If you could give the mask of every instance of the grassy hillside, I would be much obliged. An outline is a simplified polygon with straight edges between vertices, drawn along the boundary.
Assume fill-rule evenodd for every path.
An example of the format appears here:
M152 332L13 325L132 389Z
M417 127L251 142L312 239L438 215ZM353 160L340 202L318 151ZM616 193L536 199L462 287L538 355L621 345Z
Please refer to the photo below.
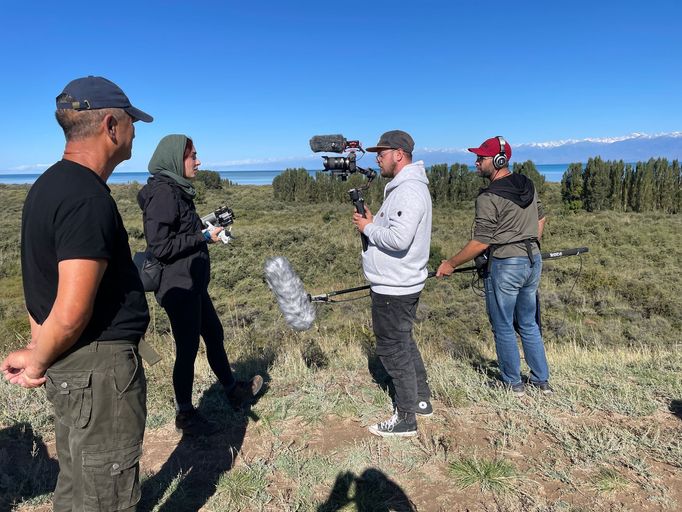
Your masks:
M268 390L247 415L228 411L202 353L196 365L195 401L208 416L225 426L216 437L191 443L178 438L172 427L173 402L170 378L174 349L166 315L149 294L152 321L147 337L165 359L147 370L149 382L149 416L143 468L145 472L143 510L421 510L531 510L542 511L615 510L678 510L682 505L682 343L681 252L682 222L680 215L564 212L559 202L555 183L544 198L549 213L542 250L589 246L589 255L546 262L541 286L545 340L556 393L551 399L531 393L523 400L484 388L484 381L497 373L493 342L482 299L471 287L471 275L428 281L420 302L415 334L423 352L435 399L436 415L420 421L420 436L412 440L384 440L370 436L365 427L391 414L385 375L376 357L367 298L318 307L316 323L310 331L296 334L287 328L261 275L265 258L279 254L289 258L309 291L314 294L364 284L360 261L360 241L350 222L351 204L298 205L273 201L271 188L242 186L203 191L198 208L203 215L225 202L234 209L236 241L227 246L212 245L212 281L209 289L225 327L227 350L236 373L245 377L258 370L269 380ZM42 390L27 391L4 384L0 382L0 505L23 501L20 510L44 510L54 481L53 443L50 411ZM18 244L21 206L27 187L0 186L4 214L0 222L0 354L25 344L30 332L23 307ZM473 211L434 209L432 252L434 262L454 253L469 239ZM144 248L141 215L135 200L139 185L112 186L135 251Z

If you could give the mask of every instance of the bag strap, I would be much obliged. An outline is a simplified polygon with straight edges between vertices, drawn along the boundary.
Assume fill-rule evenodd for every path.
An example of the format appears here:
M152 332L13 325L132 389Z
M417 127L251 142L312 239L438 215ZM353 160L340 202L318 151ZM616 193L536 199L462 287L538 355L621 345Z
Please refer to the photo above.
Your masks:
M484 278L489 275L492 263L493 254L496 249L503 246L520 243L523 242L526 250L527 255L531 265L534 265L534 260L532 252L532 246L534 242L540 251L541 249L541 245L539 239L535 237L507 242L506 243L492 244L484 251L473 259L480 277Z

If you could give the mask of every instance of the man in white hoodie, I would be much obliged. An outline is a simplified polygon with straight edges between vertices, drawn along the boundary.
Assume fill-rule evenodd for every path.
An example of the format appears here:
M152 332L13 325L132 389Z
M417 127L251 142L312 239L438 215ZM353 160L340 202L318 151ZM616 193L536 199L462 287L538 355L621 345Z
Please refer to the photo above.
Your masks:
M363 254L363 271L371 286L373 328L376 338L376 352L393 382L395 390L395 410L391 418L369 427L370 432L379 436L417 436L416 415L430 416L433 412L425 367L419 350L412 336L412 329L420 294L428 274L427 267L430 249L432 206L423 161L412 162L414 142L410 135L400 130L393 130L383 134L375 147L366 148L370 152L376 152L382 176L393 179L385 187L383 204L375 216L366 208L366 217L354 213L353 223L368 239L368 248Z

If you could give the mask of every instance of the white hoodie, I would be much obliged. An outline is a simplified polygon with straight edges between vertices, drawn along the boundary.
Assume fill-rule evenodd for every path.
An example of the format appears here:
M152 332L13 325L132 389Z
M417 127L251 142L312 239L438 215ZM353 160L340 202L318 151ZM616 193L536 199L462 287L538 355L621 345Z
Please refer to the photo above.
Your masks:
M364 232L369 241L368 250L362 253L364 274L374 292L387 295L406 295L422 291L428 273L427 264L429 259L432 218L432 204L423 161L418 161L404 167L386 186L384 192L384 201L379 211L374 214L373 222L366 226Z

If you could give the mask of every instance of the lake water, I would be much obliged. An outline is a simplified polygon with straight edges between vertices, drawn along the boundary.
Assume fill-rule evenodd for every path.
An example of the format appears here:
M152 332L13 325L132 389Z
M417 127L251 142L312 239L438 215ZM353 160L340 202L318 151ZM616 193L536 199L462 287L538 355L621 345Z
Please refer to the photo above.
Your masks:
M228 179L233 182L242 185L271 185L274 178L284 170L248 170L238 171L230 170L228 171L219 171L221 178ZM135 182L146 183L149 173L147 172L117 172L115 171L106 183L113 184L121 184ZM31 184L39 177L41 173L18 173L0 172L0 184ZM569 164L546 164L544 165L536 165L539 172L544 175L548 182L560 182L563 175ZM313 176L319 171L308 171Z

